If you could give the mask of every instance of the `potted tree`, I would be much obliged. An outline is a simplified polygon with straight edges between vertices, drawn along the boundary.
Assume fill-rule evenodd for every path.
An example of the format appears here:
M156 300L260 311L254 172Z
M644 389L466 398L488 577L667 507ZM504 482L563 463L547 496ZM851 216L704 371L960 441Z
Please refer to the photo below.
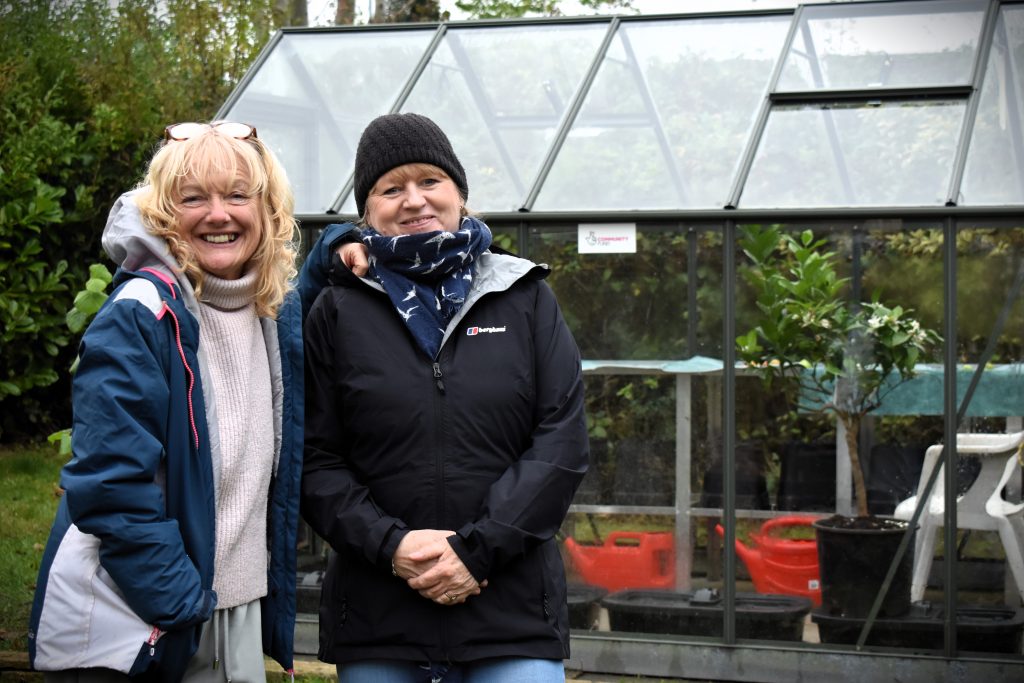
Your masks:
M737 338L738 355L771 387L781 391L798 410L830 413L842 424L852 472L857 516L836 515L815 523L823 592L823 608L832 613L865 616L888 568L888 560L906 527L906 522L870 516L859 448L860 425L865 416L878 407L892 389L913 377L916 364L929 349L941 340L937 332L922 327L909 309L884 304L876 294L869 302L848 302L845 296L848 280L837 275L837 256L808 230L796 236L771 225L746 227L739 242L750 264L741 270L756 296L757 325ZM908 609L913 554L908 553L879 615L898 616ZM866 534L888 536L891 547L882 548L876 539L871 544L883 554L881 561L864 548L848 549L850 542L858 544ZM866 596L858 592L862 579L868 583Z

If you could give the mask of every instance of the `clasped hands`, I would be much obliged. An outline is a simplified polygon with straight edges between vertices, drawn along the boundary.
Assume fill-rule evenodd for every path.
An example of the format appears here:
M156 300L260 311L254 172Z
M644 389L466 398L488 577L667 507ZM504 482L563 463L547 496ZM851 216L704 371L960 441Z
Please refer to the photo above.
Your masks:
M443 605L461 604L472 596L480 594L482 588L486 587L487 582L478 583L446 540L455 533L449 530L422 529L408 532L399 544L392 559L393 571L423 597Z

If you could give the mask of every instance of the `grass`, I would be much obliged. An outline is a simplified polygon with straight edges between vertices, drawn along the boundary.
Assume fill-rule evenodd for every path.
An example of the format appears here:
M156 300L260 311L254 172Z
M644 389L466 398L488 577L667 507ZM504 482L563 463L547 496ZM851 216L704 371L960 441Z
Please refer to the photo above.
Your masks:
M27 644L27 625L37 574L43 551L60 495L58 484L60 469L66 460L53 445L42 442L20 446L0 446L0 650L24 650Z
M0 651L24 651L27 644L27 625L40 561L61 492L58 485L60 470L66 460L51 443L41 442L17 446L0 445ZM579 520L581 529L587 527L587 536L596 531L603 535L620 528L666 531L672 530L671 522L665 518L641 517L624 519L602 518L596 527L590 527L584 518ZM301 683L337 683L337 677L317 671L297 672L295 679ZM273 663L267 665L267 683L288 683L292 678ZM594 680L637 683L657 680L628 677L609 677ZM26 673L23 680L36 682L42 680L41 674Z

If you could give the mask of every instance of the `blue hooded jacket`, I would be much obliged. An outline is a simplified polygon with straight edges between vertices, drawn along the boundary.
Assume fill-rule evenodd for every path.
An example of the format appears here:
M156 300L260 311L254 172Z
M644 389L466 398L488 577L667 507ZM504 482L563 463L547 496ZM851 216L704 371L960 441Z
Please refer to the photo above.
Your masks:
M181 275L163 240L146 232L130 192L122 196L112 209L102 240L109 255L119 266L114 291L83 336L73 388L73 456L62 472L61 486L65 489L42 561L29 629L29 653L34 668L46 671L102 666L134 676L144 673L165 680L180 680L199 641L202 623L210 617L217 603L213 592L217 445L216 410L211 394L204 392L205 356L199 345L198 305L189 282ZM303 441L303 367L300 300L297 292L290 292L276 320L261 319L271 367L277 451L268 504L268 593L261 601L264 649L286 669L292 669L295 610L296 542Z

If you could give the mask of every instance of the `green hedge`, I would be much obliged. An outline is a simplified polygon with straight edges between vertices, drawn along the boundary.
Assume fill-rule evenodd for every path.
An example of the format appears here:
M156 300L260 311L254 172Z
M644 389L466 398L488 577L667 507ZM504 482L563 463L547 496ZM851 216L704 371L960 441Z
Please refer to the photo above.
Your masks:
M70 422L68 377L78 337L64 322L77 292L87 286L90 264L106 261L98 242L108 210L117 196L137 183L165 125L181 120L210 120L274 30L273 0L121 0L80 0L74 3L10 3L0 14L0 435L1 442L42 435Z

